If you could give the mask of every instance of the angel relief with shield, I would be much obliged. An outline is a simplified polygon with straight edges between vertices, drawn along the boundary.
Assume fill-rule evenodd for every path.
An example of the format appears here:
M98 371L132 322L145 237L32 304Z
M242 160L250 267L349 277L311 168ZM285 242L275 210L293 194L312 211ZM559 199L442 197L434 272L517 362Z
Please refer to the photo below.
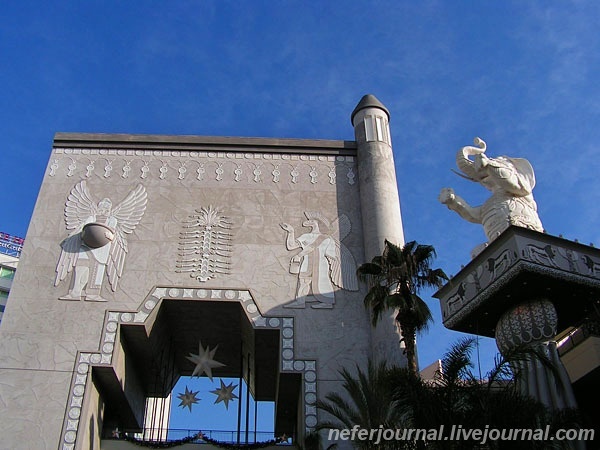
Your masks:
M114 207L112 201L107 197L96 203L90 194L85 179L74 186L68 197L65 208L65 218L66 228L70 233L61 244L62 249L56 269L55 287L72 272L71 284L67 294L58 299L63 300L82 300L103 302L107 301L100 295L105 273L113 292L117 290L118 283L122 275L125 259L128 252L127 234L131 234L139 223L145 211L147 202L147 194L143 185L138 185L118 206Z

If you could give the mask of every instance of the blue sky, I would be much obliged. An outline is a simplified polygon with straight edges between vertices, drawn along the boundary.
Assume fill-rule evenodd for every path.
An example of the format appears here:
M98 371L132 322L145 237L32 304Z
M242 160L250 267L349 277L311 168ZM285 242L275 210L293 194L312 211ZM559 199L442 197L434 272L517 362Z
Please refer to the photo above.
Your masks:
M272 435L274 423L274 402L257 402L250 396L248 403L246 402L247 386L243 379L242 382L241 395L239 378L222 378L214 377L212 383L207 376L202 377L181 377L173 390L172 403L170 418L170 439L181 439L193 434L193 430L201 430L205 432L208 430L217 431L208 437L218 440L237 440L237 433L232 435L231 431L237 431L239 407L241 408L240 427L241 432L240 441L245 443L245 431L247 426L249 431L248 442L254 442L254 431L257 431L256 440L260 442L272 439ZM212 391L219 388L221 379L226 386L232 385L235 398L229 402L228 409L224 405L224 401L214 404L218 397ZM178 395L186 392L186 388L194 393L197 400L190 411L185 405L181 406L182 400ZM246 410L248 404L248 425L246 423Z
M453 275L469 260L470 249L485 239L482 229L459 218L436 201L441 188L451 186L473 205L486 199L486 191L453 174L454 153L478 135L488 142L488 154L528 157L536 170L537 184L534 193L547 232L599 245L600 143L600 36L597 25L600 15L600 1L365 1L223 0L125 2L121 1L8 1L0 5L0 131L2 138L3 173L0 182L3 200L0 230L24 237L56 132L106 132L340 139L354 139L349 115L364 93L374 93L391 111L391 127L406 239L434 245L438 252L437 265ZM436 299L429 302L437 320L429 333L418 339L421 366L434 362L460 334L443 329ZM488 359L495 347L491 341L484 341L480 352Z

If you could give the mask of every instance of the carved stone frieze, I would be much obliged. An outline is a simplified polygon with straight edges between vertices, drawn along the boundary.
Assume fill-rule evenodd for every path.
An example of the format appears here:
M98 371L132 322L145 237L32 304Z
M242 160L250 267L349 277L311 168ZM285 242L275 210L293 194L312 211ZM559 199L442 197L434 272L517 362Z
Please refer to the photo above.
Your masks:
M184 222L183 229L180 234L179 255L180 257L176 265L176 272L183 273L190 273L191 277L195 278L200 282L204 282L219 274L228 274L230 270L231 248L231 229L232 223L230 218L223 215L222 210L211 205L207 208L203 207L199 209Z
M491 254L485 260L482 265L478 265L470 270L456 288L445 304L444 317L451 316L462 308L467 303L469 299L479 294L493 282L509 269L517 260L517 255L515 250L505 248Z
M70 162L71 161L68 167L67 177L71 177L73 176L75 171L77 168L77 166L75 161L73 158L69 158Z
M472 332L477 328L480 333L493 337L495 321L503 310L523 301L544 297L559 301L560 305L567 305L565 295L581 308L600 292L600 250L521 227L511 226L466 266L434 295L440 300L444 325L451 329ZM565 307L558 306L561 320L568 321L573 314Z
M85 177L88 178L90 177L93 172L95 168L95 160L90 159L90 161L88 165L86 166L86 170Z
M58 159L54 159L51 165L50 164L49 176L53 177L54 176L56 175L56 171L59 167L59 161Z
M128 178L131 171L131 160L125 160L122 169L122 177L124 178Z
M82 176L89 177L93 174L95 161L104 161L103 178L110 179L116 170L123 178L128 178L133 171L138 171L140 178L155 178L162 180L174 178L180 181L187 179L187 171L195 171L197 181L207 180L264 183L269 181L273 183L283 182L316 184L323 183L334 185L339 174L344 174L347 184L355 185L356 163L354 156L329 156L282 154L256 154L180 151L97 149L55 148L55 158L49 168L48 176L54 177L63 172L69 177L74 176L80 171ZM78 164L75 157L79 155L86 155L90 161L88 165Z
M352 291L358 290L358 282L356 276L356 261L345 245L341 241L351 232L351 224L349 218L343 214L332 223L319 212L304 212L307 220L302 223L303 227L310 228L309 232L296 237L294 229L290 224L282 223L281 227L286 231L286 247L289 251L300 249L291 259L289 271L298 277L295 300L285 305L286 308L305 308L306 303L314 303L311 308L322 309L332 309L335 302L335 289L339 288ZM339 239L335 237L334 232L339 228Z
M105 274L114 293L117 289L118 283L122 275L128 250L127 235L133 232L144 215L147 202L147 195L144 187L140 184L133 190L118 205L113 207L113 202L106 197L98 202L94 200L84 179L75 185L68 196L64 211L66 228L69 234L61 243L61 252L56 268L55 287L71 275L71 284L67 294L60 297L61 300L71 300L106 301L101 295Z
M113 170L113 164L112 166L113 160L111 159L106 159L106 163L104 169L104 178L110 178Z

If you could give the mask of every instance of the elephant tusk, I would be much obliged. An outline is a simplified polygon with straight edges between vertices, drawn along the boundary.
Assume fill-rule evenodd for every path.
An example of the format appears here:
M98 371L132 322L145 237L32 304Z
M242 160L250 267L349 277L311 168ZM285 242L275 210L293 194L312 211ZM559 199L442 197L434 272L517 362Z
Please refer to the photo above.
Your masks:
M449 169L453 172L459 176L465 179L472 181L478 181L474 178L472 178L462 174L459 172L453 169Z

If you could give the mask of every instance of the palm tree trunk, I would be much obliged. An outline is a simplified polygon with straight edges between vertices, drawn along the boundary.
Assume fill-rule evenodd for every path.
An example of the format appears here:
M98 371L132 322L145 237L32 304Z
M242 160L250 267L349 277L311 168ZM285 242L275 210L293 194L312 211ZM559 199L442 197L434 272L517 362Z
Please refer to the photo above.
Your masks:
M418 376L418 368L416 356L416 333L413 327L408 326L403 328L401 325L401 329L405 346L405 351L407 360L407 364L408 368L413 375Z

